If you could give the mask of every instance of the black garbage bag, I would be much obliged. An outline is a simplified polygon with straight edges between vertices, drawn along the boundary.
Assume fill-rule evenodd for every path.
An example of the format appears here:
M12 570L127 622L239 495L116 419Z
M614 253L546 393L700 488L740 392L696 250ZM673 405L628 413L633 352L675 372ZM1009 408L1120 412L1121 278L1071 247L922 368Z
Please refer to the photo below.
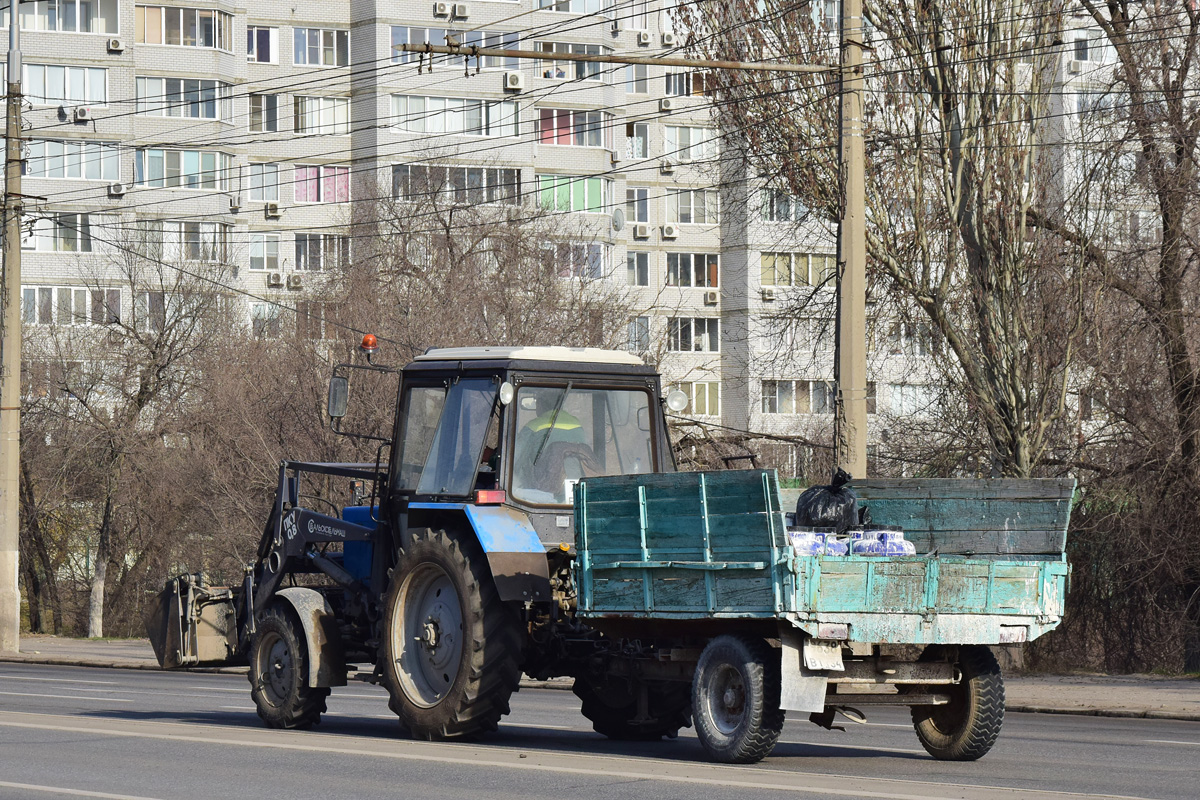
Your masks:
M840 534L859 523L859 516L856 493L845 485L851 480L851 475L839 467L834 473L830 484L811 487L802 493L797 501L795 523L800 526L811 527L832 527Z

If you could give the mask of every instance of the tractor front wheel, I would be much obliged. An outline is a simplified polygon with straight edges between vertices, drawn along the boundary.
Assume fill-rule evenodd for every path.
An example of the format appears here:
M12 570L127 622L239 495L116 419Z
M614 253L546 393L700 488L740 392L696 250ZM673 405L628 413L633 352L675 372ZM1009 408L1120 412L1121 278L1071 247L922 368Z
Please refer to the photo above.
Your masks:
M520 676L521 637L515 614L499 599L485 557L474 542L443 530L421 529L410 533L398 557L385 602L385 614L380 659L383 681L390 694L390 707L415 739L458 739L497 729L499 719L509 711L509 697L518 688Z
M319 723L321 713L326 712L326 699L330 693L330 688L308 686L308 656L305 636L291 608L277 603L268 607L258 620L251 648L248 676L258 715L270 728L303 729Z

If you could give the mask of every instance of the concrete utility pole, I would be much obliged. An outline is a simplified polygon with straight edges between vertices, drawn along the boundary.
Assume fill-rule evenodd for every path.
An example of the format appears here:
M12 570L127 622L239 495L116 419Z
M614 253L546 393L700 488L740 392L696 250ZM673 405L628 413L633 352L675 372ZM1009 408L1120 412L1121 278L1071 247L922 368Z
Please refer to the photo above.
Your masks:
M838 240L838 285L835 432L836 463L856 478L866 477L866 444L867 426L866 335L865 161L862 116L863 73L862 69L863 29L861 0L842 0L841 35L841 211Z
M21 334L20 302L21 296L21 77L22 69L19 36L18 1L12 0L10 4L6 132L3 262L4 266L3 296L0 300L0 445L0 652L17 652L19 647L20 616L19 565L19 466Z

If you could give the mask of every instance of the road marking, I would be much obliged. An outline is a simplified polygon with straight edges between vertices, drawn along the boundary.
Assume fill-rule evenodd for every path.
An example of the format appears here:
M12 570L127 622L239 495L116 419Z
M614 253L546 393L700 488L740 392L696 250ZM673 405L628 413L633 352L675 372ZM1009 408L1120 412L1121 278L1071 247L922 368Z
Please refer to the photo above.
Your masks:
M252 706L248 707L238 706L231 706L227 705L225 706L221 706L218 708L227 710L250 711L256 711L256 707Z
M102 798L108 800L155 800L157 799L140 796L73 789L62 787L53 787L4 781L0 781L0 787L37 792L43 792L61 795L76 796L94 798Z
M1192 741L1164 740L1143 740L1149 743L1160 743L1195 746L1200 746L1200 742Z
M794 746L811 747L820 747L838 749L845 749L862 750L876 752L889 752L896 753L925 755L926 751L922 749L906 749L860 745L810 742L779 742L779 744L785 744Z
M131 699L127 699L110 697L94 697L83 695L66 696L50 694L28 693L0 691L0 695L29 697L80 700L99 701L122 702L128 703L135 702Z
M116 682L110 681L81 680L20 676L0 674L0 679L9 680L20 680L50 682L87 684L116 685Z
M609 778L619 772L625 779L741 789L759 789L798 795L816 794L853 798L892 798L896 800L947 800L969 796L975 800L1058 800L1062 798L1118 798L1122 800L1143 800L1125 796L1082 794L1062 791L867 777L691 762L675 763L664 760L472 744L446 744L284 731L250 731L214 725L104 719L83 726L78 719L54 714L0 712L0 727L56 731L75 734L157 740L236 748L253 748L443 764L479 768Z

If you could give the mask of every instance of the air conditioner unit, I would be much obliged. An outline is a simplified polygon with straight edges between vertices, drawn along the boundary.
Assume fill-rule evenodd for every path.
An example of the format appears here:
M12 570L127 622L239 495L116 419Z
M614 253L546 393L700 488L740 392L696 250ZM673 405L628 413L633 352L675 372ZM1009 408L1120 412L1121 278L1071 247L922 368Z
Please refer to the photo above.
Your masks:
M611 30L613 34L617 34L621 32L622 28L620 20L614 19L611 24Z
M229 197L229 206L231 211L236 211L240 209L242 204L242 199L240 194L234 194Z
M618 150L611 150L610 153L610 162L615 165L621 163L624 157Z
M1084 62L1079 60L1072 60L1068 61L1068 72L1075 74L1082 72Z
M504 89L507 91L520 91L525 88L524 77L524 73L517 71L510 71L505 73L504 78Z
M465 3L454 3L451 8L451 16L455 19L468 19L470 12L469 5Z
M706 290L703 299L705 305L718 305L720 297L718 290Z
M776 300L776 289L773 287L761 287L761 300L769 302Z
M652 42L653 39L650 31L639 31L637 35L637 44L640 46L649 46Z
M286 279L286 287L290 290L298 290L302 288L302 275L293 273L288 275Z
M126 193L127 189L126 184L119 182L113 182L108 185L107 189L109 197L121 197Z
M107 41L107 50L112 53L122 53L125 48L124 42L118 38L109 38Z
M266 283L268 287L282 287L284 284L283 275L279 272L269 272L266 277Z
M662 226L662 237L665 239L673 239L677 238L679 233L677 225L671 224L666 224Z
M638 223L633 226L633 237L639 239L648 239L650 236L650 226L646 223Z
M674 163L668 160L665 160L660 163L660 172L663 174L673 174L675 166Z
M264 213L267 218L279 218L281 214L278 202L269 202L264 204Z
M445 17L450 16L452 9L452 4L444 2L435 2L433 8L433 15L439 17Z
M72 119L76 122L85 122L91 120L92 116L89 108L84 106L74 107L72 114Z
M660 111L667 112L675 110L677 101L671 98L663 98L659 100Z
M678 40L676 34L669 32L664 32L662 35L662 45L665 47L676 47Z

